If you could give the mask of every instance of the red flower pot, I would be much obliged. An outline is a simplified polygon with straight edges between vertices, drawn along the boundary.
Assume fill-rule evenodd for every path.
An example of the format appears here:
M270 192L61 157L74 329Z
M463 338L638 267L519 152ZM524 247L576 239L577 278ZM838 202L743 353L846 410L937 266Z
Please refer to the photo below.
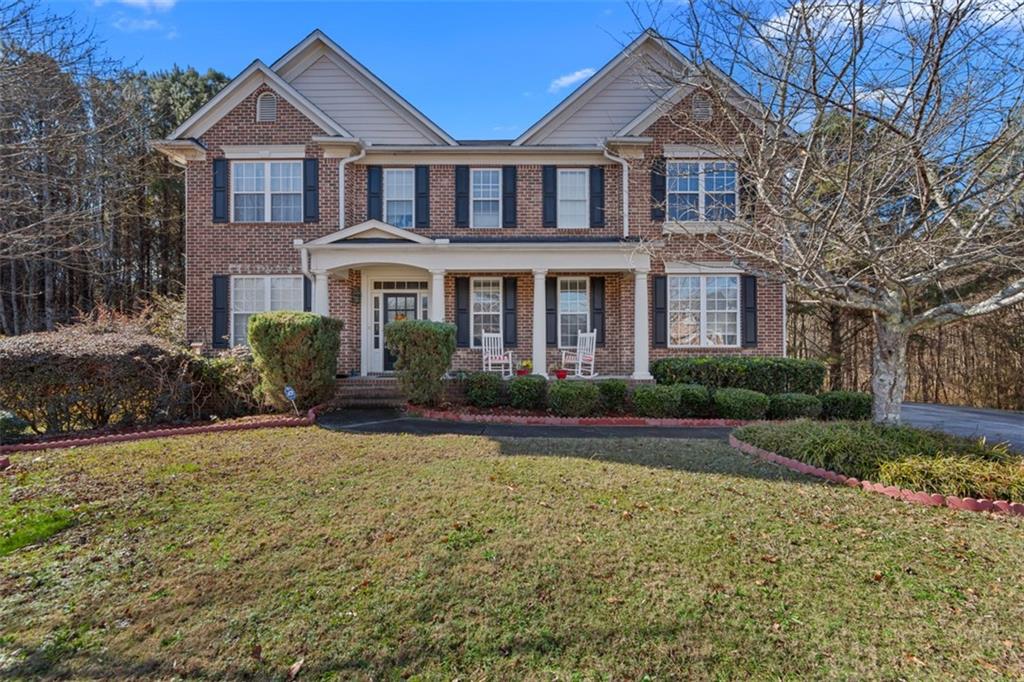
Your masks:
M562 380L566 379L568 374L568 370L564 369L558 369L554 372L557 379Z
M525 369L516 369L516 372L515 372L517 376L525 376L529 374L529 370Z

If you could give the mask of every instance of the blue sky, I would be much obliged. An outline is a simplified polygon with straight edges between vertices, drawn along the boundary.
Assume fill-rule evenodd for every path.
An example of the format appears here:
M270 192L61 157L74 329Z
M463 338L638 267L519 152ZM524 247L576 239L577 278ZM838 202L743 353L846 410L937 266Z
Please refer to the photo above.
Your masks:
M165 69L175 64L218 69L233 77L257 57L270 64L314 29L320 28L439 125L457 138L514 138L555 105L590 73L612 58L639 30L626 2L447 2L443 3L213 2L198 0L66 0L50 3L53 12L72 12L93 28L110 55L150 71Z

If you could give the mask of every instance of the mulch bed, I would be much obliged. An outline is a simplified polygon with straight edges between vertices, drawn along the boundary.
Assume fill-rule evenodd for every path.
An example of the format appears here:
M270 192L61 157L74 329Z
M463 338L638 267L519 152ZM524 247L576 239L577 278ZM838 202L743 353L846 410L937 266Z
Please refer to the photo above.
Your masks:
M606 416L577 418L556 416L507 408L495 408L491 410L483 410L478 408L440 409L433 409L418 407L409 407L407 411L410 415L437 420L463 422L523 425L576 426L688 427L693 428L706 427L710 428L743 426L749 422L743 420L723 419L674 418L650 418L631 416Z

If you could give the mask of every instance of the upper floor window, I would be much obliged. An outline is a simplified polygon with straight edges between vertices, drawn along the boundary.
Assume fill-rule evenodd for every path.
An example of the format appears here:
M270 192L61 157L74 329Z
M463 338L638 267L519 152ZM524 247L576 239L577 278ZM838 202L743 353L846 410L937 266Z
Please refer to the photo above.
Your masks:
M585 169L558 169L557 182L557 227L562 228L585 228L589 226L589 171Z
M414 227L415 182L413 169L384 169L383 174L383 208L384 222L398 228L410 228Z
M501 226L500 220L501 212L501 169L471 169L471 180L470 226L476 228L496 228Z
M668 279L668 344L672 347L726 347L739 345L739 316L740 312L739 277L735 275L700 276L694 275L670 275Z
M580 332L590 331L589 277L563 277L558 279L558 347L563 348L576 348Z
M236 276L231 279L231 341L234 346L247 344L247 327L249 319L255 313L278 310L301 311L304 306L304 285L302 276Z
M723 221L734 220L737 214L737 176L735 163L720 161L688 161L676 160L667 162L666 177L667 219L673 221Z
M257 99L256 108L256 122L272 122L276 121L277 115L277 97L273 93L265 92L260 95Z
M472 278L471 282L470 321L472 347L481 347L483 333L502 333L502 278Z
M232 214L234 222L302 222L302 161L265 161L250 162L232 162Z

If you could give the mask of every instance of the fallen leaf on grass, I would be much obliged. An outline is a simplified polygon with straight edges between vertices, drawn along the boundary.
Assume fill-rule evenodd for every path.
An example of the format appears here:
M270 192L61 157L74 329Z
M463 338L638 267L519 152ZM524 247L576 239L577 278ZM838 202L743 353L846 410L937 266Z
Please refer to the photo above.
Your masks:
M624 603L624 599L623 599L619 597L613 597L608 597L605 601L609 604L619 604Z
M304 658L300 658L292 664L289 669L288 674L288 680L293 680L296 678L300 671L304 662Z
M773 555L762 555L761 560L767 563L774 564L778 563L779 560L777 556Z

